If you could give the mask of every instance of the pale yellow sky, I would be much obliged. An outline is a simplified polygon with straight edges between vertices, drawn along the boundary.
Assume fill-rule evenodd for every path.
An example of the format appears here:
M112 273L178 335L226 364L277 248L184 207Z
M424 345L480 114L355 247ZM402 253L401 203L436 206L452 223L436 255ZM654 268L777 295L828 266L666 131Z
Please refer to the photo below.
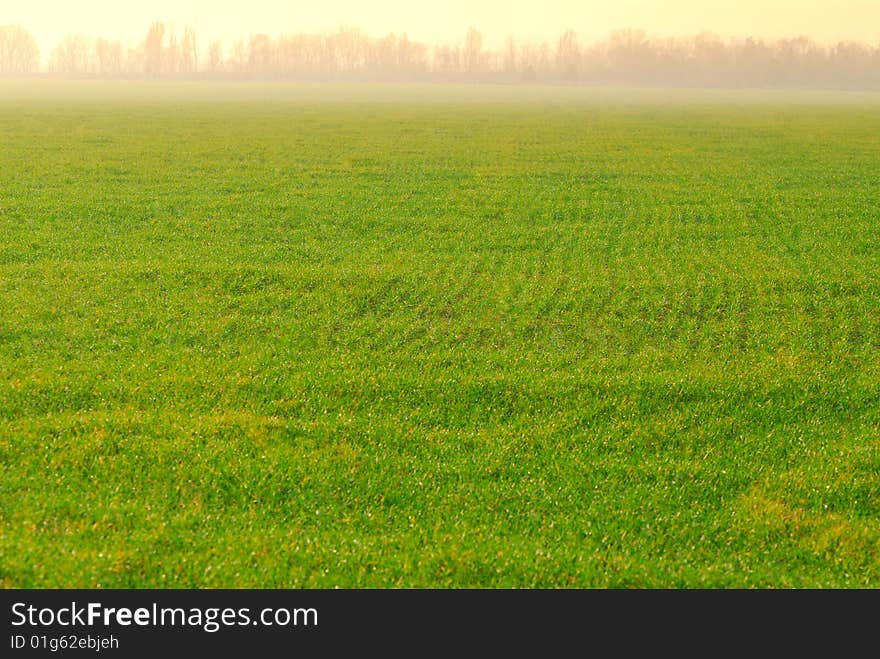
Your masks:
M852 39L880 44L880 0L531 0L441 0L428 3L415 0L244 0L237 2L221 0L0 0L0 24L20 23L36 36L44 57L64 34L79 32L90 36L116 36L132 44L142 39L150 22L160 19L178 29L190 24L196 28L203 46L213 37L228 41L251 34L330 30L342 25L358 26L375 37L390 32L407 32L410 38L431 43L459 41L470 24L483 31L489 46L499 45L508 33L525 40L554 40L565 28L572 28L587 42L603 37L616 28L635 27L663 37L709 30L723 37L746 36L775 37L805 35L825 42Z

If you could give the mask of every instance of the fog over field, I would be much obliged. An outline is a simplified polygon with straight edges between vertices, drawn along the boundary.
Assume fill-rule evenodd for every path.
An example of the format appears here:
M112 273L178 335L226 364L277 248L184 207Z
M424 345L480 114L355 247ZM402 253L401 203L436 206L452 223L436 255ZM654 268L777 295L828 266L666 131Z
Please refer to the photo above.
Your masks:
M119 8L105 0L91 0L75 5L41 0L0 13L0 74L90 77L202 78L282 80L360 80L557 83L667 86L880 89L880 3L856 0L834 3L749 0L735 4L717 2L624 0L614 3L554 1L527 7L511 7L495 1L446 3L441 13L414 9L393 0L358 3L336 0L308 10L257 0L244 11L196 0L180 3L160 2Z

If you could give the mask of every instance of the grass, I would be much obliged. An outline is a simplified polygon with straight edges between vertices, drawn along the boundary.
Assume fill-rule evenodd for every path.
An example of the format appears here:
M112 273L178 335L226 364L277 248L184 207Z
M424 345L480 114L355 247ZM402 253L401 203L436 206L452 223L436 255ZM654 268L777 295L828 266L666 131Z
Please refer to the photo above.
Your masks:
M880 95L498 88L6 82L0 88L0 584L9 587L880 587Z

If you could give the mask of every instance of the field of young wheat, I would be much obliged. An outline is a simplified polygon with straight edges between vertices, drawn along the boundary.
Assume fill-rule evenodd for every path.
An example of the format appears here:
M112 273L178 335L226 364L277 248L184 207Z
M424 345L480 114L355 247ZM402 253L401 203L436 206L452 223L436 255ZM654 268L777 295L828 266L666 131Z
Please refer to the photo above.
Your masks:
M16 587L880 587L880 95L467 87L6 81L0 92L0 585Z

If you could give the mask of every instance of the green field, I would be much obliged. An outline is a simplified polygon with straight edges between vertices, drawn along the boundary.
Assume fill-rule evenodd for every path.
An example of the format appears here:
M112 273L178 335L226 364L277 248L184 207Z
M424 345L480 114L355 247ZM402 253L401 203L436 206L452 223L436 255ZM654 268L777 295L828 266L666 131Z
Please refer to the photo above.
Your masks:
M880 95L706 91L640 91L563 88L6 81L0 89L0 585L11 587L880 587Z

